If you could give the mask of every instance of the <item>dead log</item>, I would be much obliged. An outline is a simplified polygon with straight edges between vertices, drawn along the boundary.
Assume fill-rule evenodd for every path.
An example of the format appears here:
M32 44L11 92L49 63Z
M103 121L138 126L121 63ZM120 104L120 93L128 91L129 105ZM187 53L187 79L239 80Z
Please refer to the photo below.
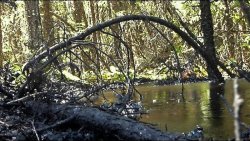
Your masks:
M129 140L169 140L184 139L182 136L165 132L160 131L149 127L144 125L139 122L117 114L110 114L95 108L84 108L74 107L76 108L68 109L62 113L63 115L64 116L76 114L76 119L72 121L76 124L88 125L95 129L107 134L112 134L118 138L116 139Z
M172 133L165 132L155 129L145 125L138 121L119 115L115 113L110 114L105 111L100 110L96 108L92 108L80 106L71 106L69 107L64 105L64 106L55 105L51 106L52 105L48 106L40 106L44 108L43 109L46 107L46 110L43 110L44 114L48 111L52 111L56 109L57 116L62 117L66 119L72 117L72 115L74 115L74 119L70 120L70 125L77 125L81 126L90 127L97 132L105 134L112 136L112 139L121 140L189 140L188 138L182 135L180 135ZM52 126L55 127L56 124ZM68 126L68 128L72 128L70 127ZM35 110L39 110L39 107L38 109ZM57 111L60 110L59 112ZM62 124L57 124L60 125ZM38 131L40 130L39 128Z

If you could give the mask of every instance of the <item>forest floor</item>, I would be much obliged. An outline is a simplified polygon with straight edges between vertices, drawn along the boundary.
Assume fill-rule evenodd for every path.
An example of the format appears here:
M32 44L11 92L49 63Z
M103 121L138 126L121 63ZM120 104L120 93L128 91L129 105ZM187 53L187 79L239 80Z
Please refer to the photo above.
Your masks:
M120 115L115 111L111 109L105 109L100 107L86 106L81 105L81 103L75 103L59 104L55 101L51 101L50 97L36 95L38 96L33 96L13 102L13 101L4 100L0 102L0 138L7 141L12 140L20 141L29 140L81 140L201 140L200 136L191 137L186 135L171 134L169 133L160 131L150 127L150 124L141 123L137 120L128 118ZM172 79L159 81L155 81L148 79L137 79L136 82L137 85L148 83L155 83L155 85L161 85L180 84L181 80L184 83L192 83L210 81L206 78L201 78L197 79L183 79L185 80ZM249 132L247 132L245 137L249 137ZM213 139L205 139L209 141Z

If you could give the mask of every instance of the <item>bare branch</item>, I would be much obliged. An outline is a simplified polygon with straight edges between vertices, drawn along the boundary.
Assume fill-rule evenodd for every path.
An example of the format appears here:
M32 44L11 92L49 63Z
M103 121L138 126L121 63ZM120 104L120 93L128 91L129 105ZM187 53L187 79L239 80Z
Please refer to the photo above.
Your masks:
M240 107L241 107L243 103L243 99L241 99L239 94L238 91L238 87L237 78L235 78L234 80L233 78L234 94L234 104L233 102L234 110L234 124L235 128L234 131L236 140L240 140L241 136L239 135L241 135L240 120Z

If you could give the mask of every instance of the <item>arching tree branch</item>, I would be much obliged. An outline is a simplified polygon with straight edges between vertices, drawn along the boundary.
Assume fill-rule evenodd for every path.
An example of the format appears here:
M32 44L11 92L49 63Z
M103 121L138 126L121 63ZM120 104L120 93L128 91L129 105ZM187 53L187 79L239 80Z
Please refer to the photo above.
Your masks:
M85 38L93 33L109 26L115 24L122 22L133 20L138 20L149 21L154 22L167 27L171 29L175 32L184 40L190 45L197 51L201 54L202 57L206 60L208 65L209 65L216 75L216 76L219 82L224 81L223 77L222 76L217 67L218 66L213 65L215 62L210 57L188 34L181 30L176 26L172 23L157 17L142 15L128 15L120 17L96 25L88 29L87 29L82 33L69 39L65 42L62 42L58 44L51 47L50 49L51 53L52 53L58 50L71 45L73 41L80 40L84 40ZM24 68L24 70L34 65L35 62L38 62L44 58L48 55L47 51L45 51L30 61L28 62Z

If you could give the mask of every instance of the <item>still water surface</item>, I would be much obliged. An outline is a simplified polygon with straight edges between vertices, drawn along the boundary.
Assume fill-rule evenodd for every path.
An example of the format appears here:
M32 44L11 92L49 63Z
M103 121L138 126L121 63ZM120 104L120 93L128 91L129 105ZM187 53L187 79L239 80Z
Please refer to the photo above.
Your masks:
M206 82L202 83L184 84L184 96L185 100L182 99L181 92L181 85L177 85L161 86L154 87L151 85L146 85L138 86L137 90L144 96L143 103L144 108L149 110L149 115L143 115L141 121L158 124L157 128L161 130L165 131L165 124L167 124L168 132L180 133L180 134L184 132L187 133L194 129L198 125L202 126L203 128L205 138L212 137L217 140L222 139L230 139L234 137L234 133L233 131L234 127L233 123L233 119L224 103L220 98L217 93L222 93L229 103L232 105L233 99L233 81L229 80L225 82L225 86L214 86ZM246 114L250 114L250 83L244 80L238 80L239 88L239 92L244 100L244 104L242 108L241 115L241 120L250 126L250 117L247 117ZM157 100L157 103L153 103L153 100Z

